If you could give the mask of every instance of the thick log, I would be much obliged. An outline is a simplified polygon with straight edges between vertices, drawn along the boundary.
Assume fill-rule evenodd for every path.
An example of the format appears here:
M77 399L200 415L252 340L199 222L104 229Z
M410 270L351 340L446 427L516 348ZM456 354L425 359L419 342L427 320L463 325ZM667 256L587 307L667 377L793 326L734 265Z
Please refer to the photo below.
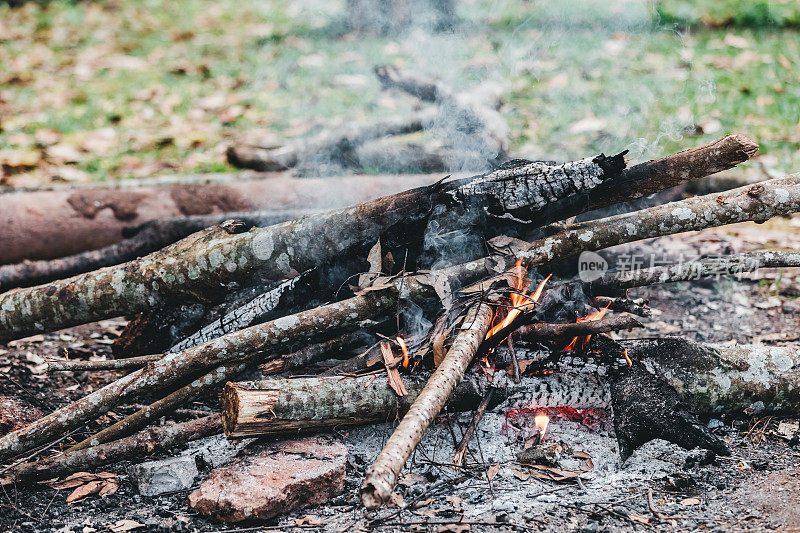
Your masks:
M13 290L0 295L0 341L141 311L163 305L171 299L202 294L209 300L220 294L229 282L246 280L257 272L266 279L280 280L324 263L346 252L371 246L391 227L402 226L398 231L408 230L414 223L423 223L435 205L453 202L481 206L498 212L525 209L536 212L562 194L589 189L620 172L624 165L621 155L608 158L602 155L554 167L528 162L503 167L484 175L422 187L357 205L264 228L254 228L244 233L230 234L220 227L203 230L164 249L133 261L38 287ZM420 241L422 235L408 237Z
M69 452L32 462L24 463L13 468L0 477L0 485L50 479L71 474L78 471L89 471L102 465L123 461L127 461L167 451L188 442L221 433L222 426L219 414L209 416L185 422L169 424L152 428L130 437L84 450Z
M460 383L467 368L476 354L490 326L494 313L489 304L479 303L468 311L461 330L457 335L452 346L426 385L401 421L367 473L359 492L363 504L368 508L379 507L389 500L400 472L427 428L445 405L456 386Z
M704 416L718 416L722 414L741 415L795 415L800 409L800 352L793 346L737 345L702 344L680 338L667 337L658 339L644 339L620 341L632 359L641 361L652 372L662 377L674 387L681 399L689 404L693 411Z
M226 434L230 437L264 436L297 433L385 421L405 413L420 394L431 376L430 371L401 376L408 394L401 397L391 388L385 375L353 377L318 377L283 379L276 378L248 382L227 382L221 396L221 410ZM470 374L456 387L447 404L447 409L454 411L470 410L479 405L489 386L496 388L495 400L489 407L501 404L506 408L518 408L528 406L548 407L569 406L577 408L603 408L609 405L610 399L607 391L594 376L573 373L526 377L518 384L512 383L498 372L492 385L480 374Z
M155 219L210 214L221 212L270 210L322 210L343 207L431 183L436 177L415 175L407 176L340 176L323 179L311 178L303 179L277 174L243 173L228 175L201 175L192 180L152 180L145 185L124 182L108 187L55 188L51 190L0 193L0 264L11 264L26 260L53 259L108 246L123 239L125 228Z
M131 260L158 250L196 232L228 220L235 219L246 226L242 231L254 226L268 226L295 219L308 214L309 210L294 210L281 212L240 212L157 219L144 223L123 232L128 238L105 247L51 260L24 261L16 264L0 265L0 290L30 286L68 277Z

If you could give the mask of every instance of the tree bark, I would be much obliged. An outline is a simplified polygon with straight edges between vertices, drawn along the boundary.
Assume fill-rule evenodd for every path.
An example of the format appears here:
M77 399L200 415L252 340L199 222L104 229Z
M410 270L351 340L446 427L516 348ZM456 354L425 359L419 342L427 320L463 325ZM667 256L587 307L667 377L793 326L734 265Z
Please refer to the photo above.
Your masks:
M455 388L461 381L465 371L474 357L491 324L494 313L490 305L479 303L470 309L452 346L441 363L399 424L368 472L360 490L361 502L368 508L379 507L389 500L400 472L425 431L444 406Z
M3 223L0 227L0 264L13 264L26 260L53 259L104 247L123 240L125 229L154 219L211 214L221 212L271 210L278 211L335 209L432 183L432 176L340 176L323 179L311 178L292 178L285 175L243 172L231 175L200 175L191 180L150 180L144 185L125 182L105 187L95 185L88 187L56 188L49 190L0 193L0 211Z

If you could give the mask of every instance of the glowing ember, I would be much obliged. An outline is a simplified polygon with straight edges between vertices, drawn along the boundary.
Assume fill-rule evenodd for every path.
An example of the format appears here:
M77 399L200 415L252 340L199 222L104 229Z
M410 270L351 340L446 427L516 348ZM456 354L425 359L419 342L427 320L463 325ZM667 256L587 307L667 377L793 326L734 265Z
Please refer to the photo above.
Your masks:
M623 352L623 354L627 363L629 367L632 366L632 362L629 356L628 355L627 350L626 348Z
M534 421L535 425L539 431L539 441L543 440L549 423L549 417L545 414L540 414L535 416Z
M521 260L518 260L515 268L516 274L513 288L517 291L510 294L511 302L511 309L507 315L502 321L491 328L486 336L487 339L494 335L513 322L514 319L523 311L534 306L541 296L543 290L546 283L553 274L548 275L538 286L536 290L530 296L526 295L522 292L525 286L526 272L522 265Z
M409 364L409 358L407 346L405 342L402 337L398 336L397 335L396 340L398 344L402 350L403 356L403 360L402 364L404 368L408 368Z

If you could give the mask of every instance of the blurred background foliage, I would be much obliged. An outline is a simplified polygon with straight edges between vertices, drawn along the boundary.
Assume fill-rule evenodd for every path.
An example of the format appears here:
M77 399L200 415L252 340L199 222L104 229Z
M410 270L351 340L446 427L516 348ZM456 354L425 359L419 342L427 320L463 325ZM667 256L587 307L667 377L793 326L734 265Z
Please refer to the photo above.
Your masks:
M759 141L762 155L751 168L768 174L800 170L800 2L785 0L750 2L728 0L590 1L456 0L458 22L451 31L435 32L416 27L392 36L353 33L347 28L346 1L298 0L251 2L184 0L109 0L97 2L31 2L0 5L0 183L16 188L62 181L79 182L139 178L161 174L230 171L223 150L236 133L255 130L286 137L311 134L325 126L413 108L413 99L381 91L371 69L378 64L396 63L424 74L437 76L456 89L490 80L503 84L507 94L503 110L512 129L512 152L534 158L561 159L580 157L599 151L614 152L627 148L636 160L655 157L733 132L746 133Z

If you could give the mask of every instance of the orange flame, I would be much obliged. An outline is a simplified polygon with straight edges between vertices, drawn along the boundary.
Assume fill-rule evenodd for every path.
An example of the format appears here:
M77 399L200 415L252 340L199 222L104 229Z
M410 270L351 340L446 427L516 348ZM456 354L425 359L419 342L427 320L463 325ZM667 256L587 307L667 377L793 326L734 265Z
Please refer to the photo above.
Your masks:
M520 260L518 259L515 268L516 272L513 287L516 290L510 294L511 302L511 309L504 319L490 329L485 338L489 338L513 322L514 319L523 311L533 306L540 298L546 283L552 275L552 273L542 280L535 291L529 297L522 292L525 286L525 276L526 272Z
M608 310L608 305L606 307L598 310L586 316L577 318L575 323L579 323L595 321L602 319ZM582 349L588 345L592 335L587 335L583 337L574 337L570 343L564 349L564 351L573 351L579 342Z
M539 437L540 441L543 440L549 423L549 417L545 414L539 414L535 416L534 421L535 425L539 431Z
M626 348L623 352L624 357L629 367L633 366L632 365L632 362L627 352L627 350Z
M404 368L408 368L409 364L409 358L407 346L403 338L397 335L396 340L402 351L403 355L403 359L402 364Z

